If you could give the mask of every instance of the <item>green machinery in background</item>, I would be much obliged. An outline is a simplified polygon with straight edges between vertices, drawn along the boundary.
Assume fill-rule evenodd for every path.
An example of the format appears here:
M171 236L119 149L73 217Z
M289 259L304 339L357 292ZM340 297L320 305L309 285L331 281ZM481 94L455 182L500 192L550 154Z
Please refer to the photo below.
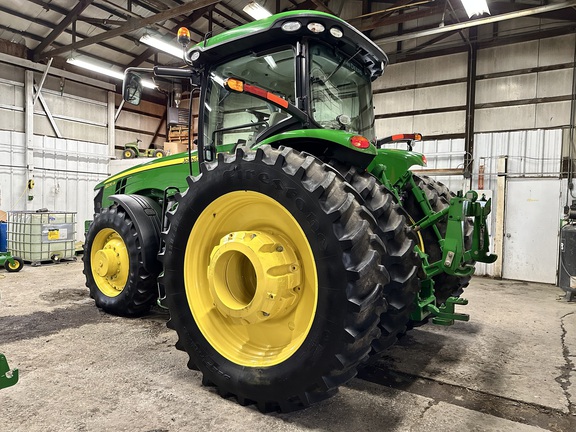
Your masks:
M2 354L0 354L0 389L6 388L16 384L18 382L19 374L18 369L10 369L7 362L6 357Z
M23 268L24 264L23 260L21 258L13 256L8 252L0 252L0 266L4 266L5 269L9 272L18 272Z
M137 141L128 143L124 145L123 156L124 159L129 159L143 157L152 157L159 158L165 156L164 150L160 149L156 149L152 148L144 150L140 150L139 145L142 141L138 138Z
M291 11L253 22L207 39L184 51L185 68L129 68L125 75L123 94L126 102L140 103L143 77L182 84L191 92L200 91L197 150L170 156L133 167L98 184L95 190L95 215L86 235L84 262L85 281L97 306L112 314L132 316L145 314L156 301L170 310L168 326L178 333L176 347L189 353L188 366L203 373L203 384L216 386L222 396L234 396L240 404L256 404L261 411L300 409L334 394L364 363L374 361L413 325L429 320L444 325L468 318L454 310L455 305L467 303L458 297L469 282L476 262L492 262L497 258L490 254L486 223L491 201L480 202L474 192L453 194L442 184L410 170L413 166L426 166L424 155L408 150L385 148L390 139L376 139L372 82L381 75L388 60L380 48L347 23L331 15L314 11ZM177 37L184 48L190 43L188 30L182 28Z

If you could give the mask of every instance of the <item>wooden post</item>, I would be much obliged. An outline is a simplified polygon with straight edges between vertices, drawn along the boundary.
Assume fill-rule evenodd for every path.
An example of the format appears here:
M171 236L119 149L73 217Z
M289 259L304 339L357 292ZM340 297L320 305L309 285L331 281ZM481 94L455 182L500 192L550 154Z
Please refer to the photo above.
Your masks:
M507 156L502 156L498 159L497 170L497 179L496 204L495 208L496 214L496 222L494 242L494 250L498 257L498 258L494 264L494 272L493 277L502 278L503 260L503 247L505 224L506 181L507 161Z

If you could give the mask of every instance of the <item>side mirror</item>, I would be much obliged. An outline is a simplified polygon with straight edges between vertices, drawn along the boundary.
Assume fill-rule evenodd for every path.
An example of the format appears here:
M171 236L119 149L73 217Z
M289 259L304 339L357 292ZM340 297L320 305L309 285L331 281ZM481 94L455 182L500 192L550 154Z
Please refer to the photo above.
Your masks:
M143 89L142 85L141 78L138 74L132 71L126 71L126 73L123 82L123 99L127 102L134 105L139 105L141 98Z

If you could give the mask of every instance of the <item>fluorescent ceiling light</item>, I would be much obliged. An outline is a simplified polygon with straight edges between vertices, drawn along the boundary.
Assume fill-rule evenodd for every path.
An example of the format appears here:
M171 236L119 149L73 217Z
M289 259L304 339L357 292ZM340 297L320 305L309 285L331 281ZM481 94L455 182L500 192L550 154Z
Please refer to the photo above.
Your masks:
M124 73L120 71L112 69L111 66L107 66L99 65L95 63L90 61L73 58L67 59L67 63L95 72L103 74L119 80L124 80ZM157 87L152 81L146 80L142 80L142 87L153 89Z
M470 19L475 15L481 16L485 13L490 14L490 12L486 0L461 0L464 7Z
M111 69L111 66L107 67L98 65L92 62L79 59L75 58L69 58L66 62L75 66L90 70L94 72L100 73L123 81L124 76L123 72Z
M150 46L158 49L182 60L183 58L183 51L181 47L172 44L153 36L149 35L150 34L145 34L140 38L140 42L144 43Z
M266 9L255 1L252 1L246 5L243 9L243 11L252 17L256 20L263 19L273 15Z

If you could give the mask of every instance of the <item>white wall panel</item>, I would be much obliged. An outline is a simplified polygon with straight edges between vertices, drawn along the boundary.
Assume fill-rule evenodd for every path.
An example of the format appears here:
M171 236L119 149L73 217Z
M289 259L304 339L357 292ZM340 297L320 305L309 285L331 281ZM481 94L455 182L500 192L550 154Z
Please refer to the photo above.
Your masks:
M23 122L24 118L23 103L24 99L23 92L23 84L12 80L0 78L0 129L10 131L23 131Z
M466 104L466 83L457 83L455 84L443 85L439 86L419 88L414 90L414 109L421 109L440 108L454 106L461 106Z
M418 115L414 116L414 131L417 132L423 133L424 136L429 135L441 135L455 133L464 133L465 123L465 111L452 112L431 114Z
M538 73L537 97L552 97L572 94L572 83L573 69L564 69L562 70L546 71Z
M374 95L374 105L377 113L385 113L387 114L399 112L411 111L415 109L415 90L406 90L404 91L400 91L388 93L382 93Z
M531 41L522 43L500 46L479 50L477 58L477 74L480 75L498 72L512 71L520 69L530 68L538 66L538 41Z
M576 35L572 34L550 38L540 40L540 46L538 58L538 66L546 66L572 62L574 58L574 47L576 44Z
M404 117L399 117L383 119L376 119L375 124L376 135L378 138L382 138L398 133L411 133L415 131L414 126L414 116L406 116Z
M528 99L536 97L537 90L537 81L538 77L536 73L521 75L483 80L477 81L476 94L476 104L498 102L505 100L517 100Z
M522 105L518 106L512 106L491 108L479 109L475 111L475 132L499 131L503 131L534 128L536 113L535 105Z
M540 128L547 128L563 126L569 124L570 118L570 101L562 101L560 102L544 103L536 105L536 112L535 127Z
M406 62L387 65L383 76L379 78L373 83L374 89L382 89L398 87L415 84L416 64L416 61Z
M416 62L415 75L415 83L429 83L439 81L461 78L467 77L467 53L458 53L450 55L420 60Z

